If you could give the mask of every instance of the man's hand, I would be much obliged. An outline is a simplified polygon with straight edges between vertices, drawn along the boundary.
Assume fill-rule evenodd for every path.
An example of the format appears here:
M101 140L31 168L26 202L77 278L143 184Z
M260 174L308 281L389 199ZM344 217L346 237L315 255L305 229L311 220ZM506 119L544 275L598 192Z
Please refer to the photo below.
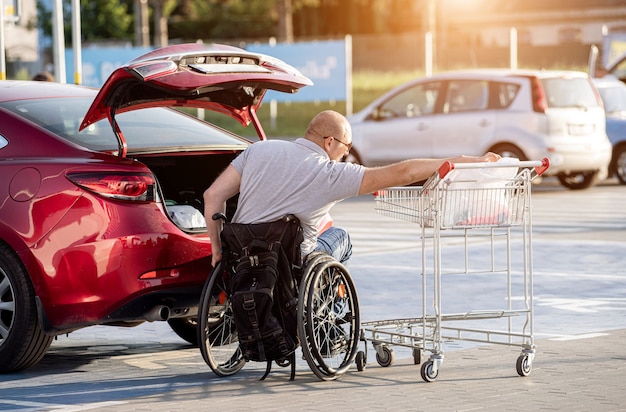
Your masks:
M484 160L482 161L489 162L493 162L497 161L503 157L501 155L491 152L487 152L483 157Z
M214 269L217 265L222 259L222 253L220 248L214 249L212 243L212 265Z

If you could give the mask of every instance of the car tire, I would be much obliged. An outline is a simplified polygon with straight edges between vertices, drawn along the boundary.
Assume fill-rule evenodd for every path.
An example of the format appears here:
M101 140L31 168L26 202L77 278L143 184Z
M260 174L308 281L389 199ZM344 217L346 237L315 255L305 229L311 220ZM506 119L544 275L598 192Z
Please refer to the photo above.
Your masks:
M626 144L623 144L614 148L613 157L613 170L619 181L622 185L626 184Z
M45 334L40 327L35 300L35 294L26 271L16 254L6 245L0 243L0 373L7 373L22 370L37 364L47 351L54 337Z
M588 188L596 184L598 180L598 171L586 171L582 172L567 174L559 174L558 177L559 182L565 187L572 190L579 190Z
M197 318L173 318L167 320L168 323L172 330L181 338L187 342L195 346L198 346L198 334L197 330L198 326Z
M519 159L521 161L526 161L527 159L523 151L516 146L511 144L500 144L502 145L495 146L488 151L498 154L503 157L510 157Z

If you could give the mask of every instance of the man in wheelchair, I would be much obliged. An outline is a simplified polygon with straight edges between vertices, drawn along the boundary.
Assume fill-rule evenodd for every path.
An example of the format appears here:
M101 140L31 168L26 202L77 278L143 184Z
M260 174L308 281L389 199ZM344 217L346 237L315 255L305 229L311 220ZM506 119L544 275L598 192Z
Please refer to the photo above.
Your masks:
M360 331L358 301L353 281L343 265L351 257L352 247L348 233L339 227L332 227L318 234L319 223L337 201L389 187L406 185L426 179L436 171L444 161L461 162L476 162L495 161L500 157L492 152L482 156L460 156L448 159L413 159L386 166L371 168L339 161L349 153L352 140L350 124L344 116L329 110L320 113L312 119L303 137L293 141L272 140L256 142L250 146L231 163L204 193L205 217L212 247L212 264L216 269L223 259L223 247L230 252L245 250L247 241L230 244L233 237L221 232L246 231L261 227L264 234L266 225L282 224L287 216L295 216L303 234L299 248L289 260L305 262L297 302L297 328L305 359L315 374L322 380L335 379L347 370L356 355ZM281 366L292 365L292 380L295 373L293 349L289 349L289 362L280 357L264 356L264 344L258 344L260 356L255 351L255 343L264 339L258 327L248 325L262 325L251 311L232 310L230 303L237 301L236 308L242 308L241 292L251 296L252 290L270 290L259 286L266 277L259 272L239 277L239 267L231 277L241 288L224 285L224 277L217 268L205 286L200 309L199 342L204 359L218 376L226 376L237 372L247 360L269 360L264 377L269 373L272 357ZM228 225L213 216L225 216L227 200L238 196L236 209ZM236 260L244 265L267 258L266 253L249 257L245 251ZM239 347L230 344L235 341L216 337L229 336L239 333ZM219 301L220 291L227 291L228 299ZM292 313L281 309L285 320ZM263 239L272 243L278 239ZM232 313L237 321L229 320ZM266 325L274 324L270 318Z

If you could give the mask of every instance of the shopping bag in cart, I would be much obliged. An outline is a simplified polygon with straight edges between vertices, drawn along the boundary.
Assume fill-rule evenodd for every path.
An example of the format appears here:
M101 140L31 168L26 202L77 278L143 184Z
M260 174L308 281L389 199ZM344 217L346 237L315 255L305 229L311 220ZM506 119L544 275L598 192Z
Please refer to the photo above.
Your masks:
M438 186L442 216L441 227L446 228L464 226L480 226L497 225L507 223L511 215L511 196L512 182L518 174L518 159L508 158L503 158L488 167L473 168L469 167L459 168L454 168L439 181Z

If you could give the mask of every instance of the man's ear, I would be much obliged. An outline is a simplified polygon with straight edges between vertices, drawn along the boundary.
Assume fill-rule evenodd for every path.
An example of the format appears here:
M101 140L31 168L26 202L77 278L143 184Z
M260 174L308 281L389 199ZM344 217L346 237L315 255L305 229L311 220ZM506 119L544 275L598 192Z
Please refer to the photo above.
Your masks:
M323 139L323 147L325 150L325 151L329 153L331 150L332 138L328 137Z

